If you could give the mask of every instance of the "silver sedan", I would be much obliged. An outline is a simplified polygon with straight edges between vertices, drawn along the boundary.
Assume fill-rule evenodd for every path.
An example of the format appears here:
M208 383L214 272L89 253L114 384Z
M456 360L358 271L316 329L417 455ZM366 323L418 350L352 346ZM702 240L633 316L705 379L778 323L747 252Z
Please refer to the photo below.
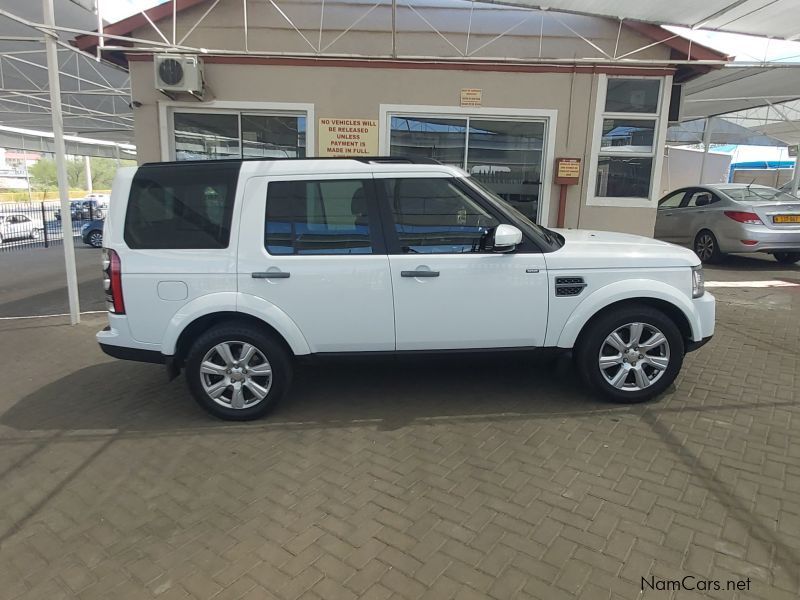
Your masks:
M800 261L800 199L777 189L761 185L728 183L682 188L668 194L659 201L655 229L655 238L692 248L703 262L717 262L727 253L771 253L780 263L789 264Z

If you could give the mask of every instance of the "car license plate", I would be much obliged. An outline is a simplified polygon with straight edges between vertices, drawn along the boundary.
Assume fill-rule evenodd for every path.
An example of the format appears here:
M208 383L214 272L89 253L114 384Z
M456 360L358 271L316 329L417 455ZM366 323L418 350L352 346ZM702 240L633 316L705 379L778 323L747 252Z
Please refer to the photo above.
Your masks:
M800 213L795 215L776 215L772 218L774 223L800 223Z

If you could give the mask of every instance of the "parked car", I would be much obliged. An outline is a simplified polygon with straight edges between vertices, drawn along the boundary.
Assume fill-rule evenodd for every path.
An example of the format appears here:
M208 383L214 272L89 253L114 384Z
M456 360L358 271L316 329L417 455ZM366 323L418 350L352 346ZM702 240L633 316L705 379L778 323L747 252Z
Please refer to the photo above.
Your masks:
M104 194L89 194L83 201L81 207L81 219L104 219L107 213L109 204L109 197Z
M109 325L96 335L101 348L112 357L166 364L172 376L185 369L189 388L200 405L222 419L245 420L263 416L289 388L294 359L307 355L505 350L539 348L572 349L577 372L595 391L618 402L638 402L657 396L673 383L686 353L708 341L714 332L715 299L704 290L701 262L692 251L644 237L618 233L545 229L526 218L459 168L387 159L205 161L151 164L118 170L104 233L104 269Z
M89 194L84 199L78 200L74 200L70 202L70 211L72 220L80 220L103 219L107 213L109 203L109 199L108 195L102 194ZM55 213L55 218L60 221L62 212L58 208Z
M759 252L772 254L780 263L789 264L800 261L800 199L777 189L760 185L726 183L682 188L669 193L659 201L655 229L656 238L693 248L702 262L718 262L728 253L748 253Z
M82 219L83 200L71 200L70 203L70 213L72 221ZM54 216L56 220L60 221L62 216L60 207L55 210Z
M104 219L95 219L82 225L81 232L82 241L88 245L97 248L101 248L103 245L103 235Z
M22 213L8 213L0 215L0 244L7 240L28 238L33 239L38 239L44 230L44 225L41 218L31 217Z

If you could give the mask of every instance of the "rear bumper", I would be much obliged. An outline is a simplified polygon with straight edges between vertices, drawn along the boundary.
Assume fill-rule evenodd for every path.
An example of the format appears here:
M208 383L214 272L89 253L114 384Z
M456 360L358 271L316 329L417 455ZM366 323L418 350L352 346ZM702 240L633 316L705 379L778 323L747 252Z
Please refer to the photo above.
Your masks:
M104 353L114 358L148 363L161 364L165 364L167 357L155 350L148 350L137 348L132 348L101 343L99 343L100 347Z
M786 251L800 251L800 230L796 229L783 231L769 228L763 225L746 225L741 227L735 236L729 235L727 240L721 244L725 252L763 252ZM754 244L743 244L742 239L755 242Z

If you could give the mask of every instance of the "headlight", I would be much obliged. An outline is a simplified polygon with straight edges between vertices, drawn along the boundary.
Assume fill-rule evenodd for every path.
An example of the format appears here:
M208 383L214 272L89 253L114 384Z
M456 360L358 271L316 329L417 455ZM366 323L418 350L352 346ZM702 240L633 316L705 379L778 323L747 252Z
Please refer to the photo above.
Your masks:
M704 295L704 276L702 264L697 266L692 267L692 298L698 298Z
M85 223L81 228L81 233L83 233L89 228L90 224L91 223Z

